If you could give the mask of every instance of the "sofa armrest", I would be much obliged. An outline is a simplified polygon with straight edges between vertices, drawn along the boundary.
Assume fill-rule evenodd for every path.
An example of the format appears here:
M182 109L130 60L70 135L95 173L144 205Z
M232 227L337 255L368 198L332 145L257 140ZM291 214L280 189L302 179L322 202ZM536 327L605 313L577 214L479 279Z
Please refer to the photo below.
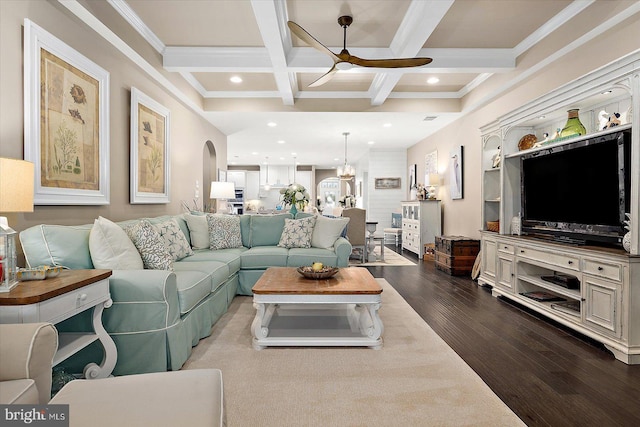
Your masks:
M0 324L0 381L5 381L21 379L33 379L39 394L39 404L47 404L51 397L52 369L53 358L57 350L58 344L58 336L56 328L51 323L29 323L25 324Z
M120 333L164 329L173 325L180 319L180 312L176 275L172 271L144 269L146 270L113 270L112 275L109 279L109 289L114 305L103 313L103 320L108 333Z
M337 267L347 267L349 263L349 258L352 251L352 246L350 242L346 239L340 236L334 243L334 250L338 258L338 263Z

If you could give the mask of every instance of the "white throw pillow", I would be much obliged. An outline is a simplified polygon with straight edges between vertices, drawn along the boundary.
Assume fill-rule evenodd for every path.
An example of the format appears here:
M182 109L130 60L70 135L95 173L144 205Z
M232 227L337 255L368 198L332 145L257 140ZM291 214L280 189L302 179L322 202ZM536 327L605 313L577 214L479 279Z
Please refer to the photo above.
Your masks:
M311 246L318 248L332 248L336 240L340 237L342 232L349 222L350 218L346 217L338 218L330 218L323 216L317 216L311 240Z
M279 242L277 246L287 248L311 248L311 239L316 219L315 215L300 219L285 219L285 225Z
M209 249L210 245L208 223L205 215L199 215L185 214L184 217L187 223L190 233L191 245L193 249Z
M100 216L99 218L95 220L89 236L89 247L92 260L94 267L98 269L126 270L135 269L143 269L143 263L140 255L135 246L126 233L120 226L109 220Z

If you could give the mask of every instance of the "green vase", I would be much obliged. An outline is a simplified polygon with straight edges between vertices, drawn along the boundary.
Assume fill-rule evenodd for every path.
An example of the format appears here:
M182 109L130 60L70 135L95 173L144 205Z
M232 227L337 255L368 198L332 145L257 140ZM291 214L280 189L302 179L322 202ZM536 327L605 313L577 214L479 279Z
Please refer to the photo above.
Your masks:
M298 211L295 204L293 204L290 210L290 212L293 218L295 218Z
M568 111L568 118L567 122L565 126L560 133L560 137L567 137L575 135L584 135L587 133L585 127L580 121L578 113L579 109L572 109Z

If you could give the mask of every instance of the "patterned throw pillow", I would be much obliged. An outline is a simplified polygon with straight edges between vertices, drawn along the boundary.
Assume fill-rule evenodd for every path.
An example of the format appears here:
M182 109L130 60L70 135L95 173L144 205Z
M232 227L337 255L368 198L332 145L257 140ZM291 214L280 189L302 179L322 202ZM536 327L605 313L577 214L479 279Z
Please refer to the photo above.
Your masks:
M173 270L173 259L165 245L164 241L154 226L146 220L141 220L138 222L125 228L125 231L134 244L140 254L145 269L169 270Z
M168 220L154 225L161 236L162 237L167 248L174 261L180 260L186 257L194 254L184 234L181 230L176 220L172 218Z
M210 244L210 249L214 250L221 249L242 247L240 223L240 217L235 215L211 214L207 214L207 218Z
M294 220L292 219L285 219L285 225L279 242L277 246L287 248L311 248L311 241L313 230L316 220L315 216L314 216Z

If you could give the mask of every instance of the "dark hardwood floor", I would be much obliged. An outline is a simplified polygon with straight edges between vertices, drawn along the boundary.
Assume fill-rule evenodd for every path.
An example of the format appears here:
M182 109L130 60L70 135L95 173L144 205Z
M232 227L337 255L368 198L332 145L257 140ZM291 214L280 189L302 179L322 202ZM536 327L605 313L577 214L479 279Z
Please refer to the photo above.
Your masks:
M640 426L640 365L630 366L616 360L613 355L600 344L506 299L492 297L490 288L482 287L468 277L453 277L435 269L433 262L418 260L417 256L407 251L396 250L395 246L385 246L389 250L395 250L417 263L417 267L367 267L375 277L384 277L444 341L448 343L502 400L529 426Z

